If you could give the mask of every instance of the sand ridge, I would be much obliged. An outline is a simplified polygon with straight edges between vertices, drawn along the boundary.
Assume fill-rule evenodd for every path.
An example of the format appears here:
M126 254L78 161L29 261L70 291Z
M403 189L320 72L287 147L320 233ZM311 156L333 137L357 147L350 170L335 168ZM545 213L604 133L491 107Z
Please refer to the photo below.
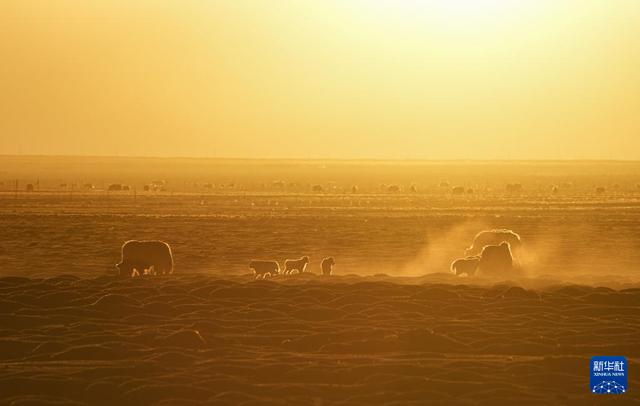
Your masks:
M177 274L173 276L125 279L109 277L85 278L68 275L49 278L0 277L0 389L0 404L138 404L340 404L509 403L536 404L589 402L588 363L591 356L606 354L625 355L633 366L640 358L640 288L614 289L562 284L533 290L505 283L492 285L454 284L437 282L401 283L401 279L351 276L324 278L310 274L252 282L250 275L225 277L197 274ZM624 399L640 401L637 392L630 390ZM631 374L630 388L638 387L637 375Z

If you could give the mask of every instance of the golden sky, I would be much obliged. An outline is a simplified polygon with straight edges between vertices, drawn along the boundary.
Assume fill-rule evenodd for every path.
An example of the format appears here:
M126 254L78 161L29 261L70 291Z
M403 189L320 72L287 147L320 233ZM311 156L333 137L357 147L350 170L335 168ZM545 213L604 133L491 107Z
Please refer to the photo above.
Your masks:
M640 1L632 0L444 0L440 1L380 0L135 0L1 0L0 5L0 153L93 155L423 159L640 159Z

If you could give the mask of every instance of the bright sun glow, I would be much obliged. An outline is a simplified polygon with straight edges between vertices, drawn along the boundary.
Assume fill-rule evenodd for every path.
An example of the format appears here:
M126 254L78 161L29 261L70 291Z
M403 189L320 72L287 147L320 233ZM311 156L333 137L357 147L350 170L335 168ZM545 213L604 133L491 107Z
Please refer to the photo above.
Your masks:
M387 8L407 11L426 10L435 10L453 14L490 14L506 7L511 7L518 2L499 0L414 0L404 1L382 0L375 0L370 3L377 3Z
M0 154L12 153L266 157L462 159L573 158L638 158L640 125L637 112L640 108L640 1L506 0L298 0L135 1L31 1L0 1L0 61L0 113Z
M471 0L414 0L404 1L382 0L348 2L350 9L347 14L358 15L375 27L395 28L402 30L412 30L414 36L428 37L432 35L445 36L452 38L469 37L479 41L492 40L503 36L504 31L526 24L548 6L548 2L543 1ZM363 29L368 30L365 25Z
M375 0L360 3L360 7L369 7L375 11L381 12L389 16L396 14L403 14L408 18L429 16L439 18L479 20L503 17L511 13L520 11L532 3L531 2L523 1L489 0L415 0L405 1L383 0Z

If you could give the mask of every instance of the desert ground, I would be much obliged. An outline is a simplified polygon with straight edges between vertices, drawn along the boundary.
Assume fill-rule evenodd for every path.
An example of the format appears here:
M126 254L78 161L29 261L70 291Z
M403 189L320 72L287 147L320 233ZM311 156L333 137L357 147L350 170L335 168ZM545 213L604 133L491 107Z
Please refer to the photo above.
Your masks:
M605 401L640 402L637 367L640 353L640 162L441 162L257 161L196 159L20 157L0 156L0 405L99 404L109 405L242 404L589 404ZM457 277L449 271L449 263L463 255L477 231L508 227L521 235L523 243L522 270L507 277ZM119 278L115 269L123 242L133 239L160 239L171 245L176 266L172 275ZM629 392L621 397L591 395L589 385L589 359L595 355L624 355L629 360ZM255 280L247 265L252 258L282 261L309 255L308 273ZM320 277L320 259L335 256L334 275Z

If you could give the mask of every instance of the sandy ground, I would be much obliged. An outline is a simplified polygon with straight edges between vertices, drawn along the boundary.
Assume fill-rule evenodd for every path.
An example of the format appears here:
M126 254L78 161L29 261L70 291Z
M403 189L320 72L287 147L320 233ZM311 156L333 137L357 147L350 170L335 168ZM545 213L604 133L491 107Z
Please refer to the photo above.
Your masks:
M322 405L327 404L547 404L640 403L638 366L640 348L640 163L440 163L258 162L108 158L0 157L0 405L83 404L99 405L262 404ZM447 273L451 261L461 256L479 230L510 227L523 237L522 272L503 281L484 278L459 278ZM114 278L122 242L130 239L161 239L172 245L177 272L169 277ZM590 395L588 362L593 355L622 355L630 360L629 392L621 397ZM255 281L246 269L251 258L282 260L310 255L309 271L318 274L321 257L336 257L335 277L323 278L309 274ZM132 185L129 191L109 193L104 187L116 182ZM162 190L144 191L144 185L162 178ZM522 190L511 194L504 187L509 182L522 182ZM452 195L455 184L473 189L473 193ZM27 183L35 184L34 192L24 191Z
M396 276L415 276L427 273L448 271L451 262L462 255L477 232L484 229L508 227L521 234L527 254L527 277L544 276L580 282L585 274L608 276L606 287L640 281L640 196L572 198L573 204L563 203L565 197L548 198L525 195L508 200L503 196L456 197L427 195L329 195L230 193L207 195L105 195L97 193L79 195L34 193L18 195L0 193L0 275L48 277L64 273L92 277L115 271L114 265L119 261L122 242L132 239L162 239L173 247L177 270L181 272L201 272L237 275L246 273L251 258L283 260L309 255L313 272L318 272L320 259L333 255L337 262L336 273L371 275L385 273Z
M120 280L109 276L91 279L66 276L43 279L8 277L0 278L0 404L21 405L44 404L103 404L107 405L196 404L435 404L587 404L604 398L589 394L589 358L595 354L625 355L631 364L630 389L623 400L640 402L637 367L640 356L640 288L616 290L575 285L557 285L535 290L501 284L487 286L440 283L443 276L408 279L348 276L325 278L307 274L253 282L250 275L222 279L212 276L188 274Z

